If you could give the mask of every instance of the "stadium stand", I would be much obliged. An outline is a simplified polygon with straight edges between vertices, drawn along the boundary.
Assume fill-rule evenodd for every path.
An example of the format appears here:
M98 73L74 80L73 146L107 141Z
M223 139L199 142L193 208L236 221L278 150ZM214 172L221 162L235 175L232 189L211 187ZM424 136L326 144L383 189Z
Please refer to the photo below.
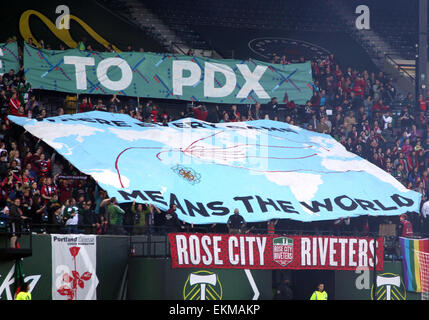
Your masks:
M13 208L32 218L34 232L66 232L65 225L75 211L79 213L78 228L87 233L105 234L111 232L107 212L101 204L109 196L99 190L94 180L83 175L45 144L10 123L7 116L11 114L40 119L65 113L81 112L84 99L91 99L88 110L110 111L113 104L116 110L144 122L163 122L166 116L169 121L191 116L212 122L239 121L263 118L267 114L266 106L262 106L262 115L253 114L254 106L240 106L237 112L233 112L230 105L206 105L209 114L203 117L195 112L197 106L183 101L170 101L121 97L116 101L110 96L77 96L56 92L34 90L26 86L23 69L12 75L2 75L0 85L1 126L0 131L0 179L1 183L0 206L6 215L6 208ZM395 84L395 79L369 62L365 65L373 69L347 64L353 59L331 46L329 52L316 57L302 57L302 61L311 59L314 82L314 96L304 105L296 105L291 101L280 101L287 109L286 117L274 119L332 135L348 149L390 173L407 187L421 193L423 197L422 205L427 201L429 189L429 107L426 101L415 101L413 94L403 93ZM161 20L191 49L227 51L220 41L211 42L210 38L221 26L236 29L283 30L289 35L312 33L314 39L323 32L342 32L345 24L335 15L328 1L288 1L287 6L276 0L249 3L245 1L217 1L215 8L209 0L172 2L165 0L151 1L139 0L140 4ZM409 37L415 25L411 6L404 14L398 1L393 1L388 19L373 19L372 25L382 38L389 42L405 59L412 58L413 37ZM282 220L276 228L301 232L354 233L378 232L380 225L393 224L401 228L399 217L382 218L361 216L350 220L304 223ZM149 38L158 42L153 51L172 48L167 41L174 42L175 38L164 39L152 25L139 26ZM415 234L429 234L428 224L422 212L407 212ZM104 1L99 2L118 14L130 17L131 1ZM124 207L127 213L124 224L127 233L133 233L139 218L129 205ZM270 56L271 62L289 64L291 58L279 52ZM378 17L386 9L375 5L374 13ZM251 54L248 48L239 52L243 59ZM156 219L155 226L162 228L164 221ZM364 1L349 1L350 8ZM257 225L255 230L267 230L265 226ZM55 43L46 43L53 48L58 48ZM311 122L314 114L318 125ZM134 17L134 24L142 22ZM371 59L362 55L360 60ZM123 40L122 50L127 50Z
M415 59L415 45L417 41L417 26L418 22L417 11L417 2L411 2L407 5L400 1L390 1L388 9L384 4L370 1L347 1L346 5L352 10L359 5L371 5L371 28L385 40L390 44L391 48L395 50L398 55L405 59ZM384 49L378 46L376 42L372 44L380 50ZM387 10L390 15L385 15Z

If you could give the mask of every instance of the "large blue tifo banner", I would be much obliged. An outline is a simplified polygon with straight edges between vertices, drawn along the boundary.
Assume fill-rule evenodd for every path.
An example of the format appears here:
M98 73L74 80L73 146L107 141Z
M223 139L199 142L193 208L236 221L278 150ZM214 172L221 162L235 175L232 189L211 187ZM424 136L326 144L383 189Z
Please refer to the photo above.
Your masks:
M179 219L196 224L225 223L236 207L247 222L257 222L277 218L285 218L307 222L365 215L389 216L401 214L408 211L419 211L421 195L406 188L389 174L367 161L349 152L331 136L310 131L281 122L266 120L214 124L189 118L170 122L167 126L140 122L127 115L94 111L85 113L48 118L42 121L10 116L10 120L47 143L85 174L92 176L110 197L116 197L119 203L130 202L151 203L165 210L172 204L177 204Z

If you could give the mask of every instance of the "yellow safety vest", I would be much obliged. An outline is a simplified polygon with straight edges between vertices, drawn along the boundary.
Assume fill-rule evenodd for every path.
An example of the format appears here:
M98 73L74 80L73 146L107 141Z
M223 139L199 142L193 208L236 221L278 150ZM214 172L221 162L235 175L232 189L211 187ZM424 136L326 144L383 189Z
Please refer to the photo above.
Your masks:
M26 292L22 291L17 294L16 300L31 300L31 294L30 292Z
M328 295L326 291L321 292L317 290L318 291L314 291L310 299L311 300L328 300Z

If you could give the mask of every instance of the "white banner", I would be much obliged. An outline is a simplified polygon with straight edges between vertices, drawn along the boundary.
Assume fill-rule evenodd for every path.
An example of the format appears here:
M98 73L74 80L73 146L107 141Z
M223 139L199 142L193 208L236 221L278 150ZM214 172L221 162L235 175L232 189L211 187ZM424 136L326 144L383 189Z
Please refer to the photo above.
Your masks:
M51 234L52 252L52 300L97 300L96 291L98 283L98 279L96 275L96 235L69 235Z

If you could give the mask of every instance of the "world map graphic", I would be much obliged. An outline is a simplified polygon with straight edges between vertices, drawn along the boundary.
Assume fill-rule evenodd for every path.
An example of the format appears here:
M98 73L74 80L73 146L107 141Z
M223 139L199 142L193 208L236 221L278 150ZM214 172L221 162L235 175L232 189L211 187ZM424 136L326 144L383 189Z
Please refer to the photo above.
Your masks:
M42 121L10 116L11 120L52 147L82 172L93 177L102 188L121 202L134 201L154 204L165 211L172 202L179 204L178 218L190 223L212 223L225 222L236 207L248 222L253 222L282 218L304 221L326 220L365 214L390 215L417 208L420 203L420 194L407 189L392 176L373 164L348 151L331 136L307 130L281 122L266 120L214 124L190 118L170 122L167 126L143 123L126 115L94 111L85 113L49 118Z

